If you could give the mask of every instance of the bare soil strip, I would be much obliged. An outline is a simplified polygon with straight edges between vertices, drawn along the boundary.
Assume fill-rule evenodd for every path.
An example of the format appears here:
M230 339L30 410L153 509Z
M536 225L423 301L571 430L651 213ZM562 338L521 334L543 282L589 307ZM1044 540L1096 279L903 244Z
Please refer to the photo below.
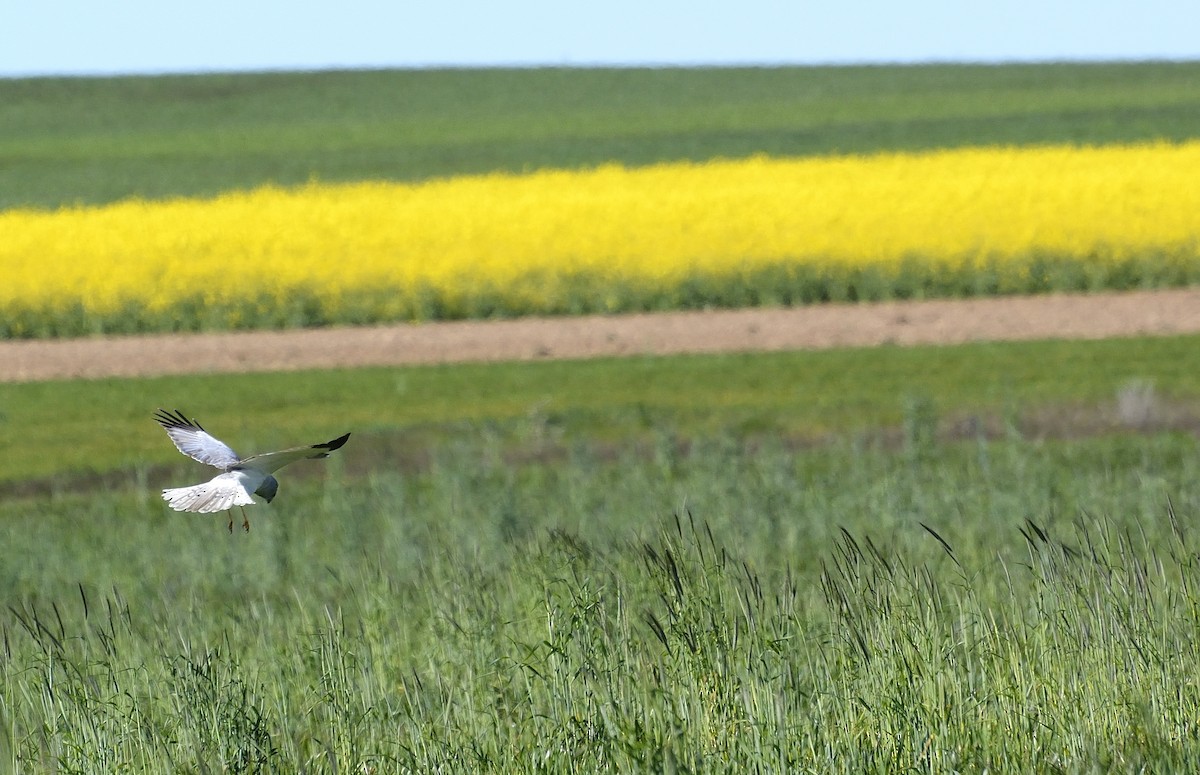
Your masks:
M439 322L368 327L255 332L156 335L0 342L0 382L309 369L319 368L671 354L765 351L1043 339L1090 339L1143 335L1167 335L1200 332L1200 288L1137 292L826 305L802 307L482 321Z

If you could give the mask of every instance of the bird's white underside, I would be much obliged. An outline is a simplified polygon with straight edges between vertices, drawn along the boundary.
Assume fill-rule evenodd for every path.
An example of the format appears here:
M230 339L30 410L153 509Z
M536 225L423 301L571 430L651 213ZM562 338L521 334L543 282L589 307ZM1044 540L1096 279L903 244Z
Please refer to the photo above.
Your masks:
M262 484L266 477L264 473L252 470L237 470L221 473L208 482L181 488L163 489L162 496L173 510L200 513L213 513L227 510L237 506L253 505L254 501L251 494Z

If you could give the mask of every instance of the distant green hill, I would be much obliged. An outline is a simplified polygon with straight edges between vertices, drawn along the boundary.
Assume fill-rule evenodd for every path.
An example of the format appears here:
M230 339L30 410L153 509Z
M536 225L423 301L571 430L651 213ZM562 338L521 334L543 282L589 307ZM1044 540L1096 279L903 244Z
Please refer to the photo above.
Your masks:
M368 71L103 78L0 79L0 208L106 202L134 196L151 198L208 194L270 182L293 184L310 180L415 179L498 170L588 166L614 160L630 164L757 154L794 155L983 144L1106 143L1159 138L1179 140L1200 135L1200 63L1085 64L703 69L551 69Z

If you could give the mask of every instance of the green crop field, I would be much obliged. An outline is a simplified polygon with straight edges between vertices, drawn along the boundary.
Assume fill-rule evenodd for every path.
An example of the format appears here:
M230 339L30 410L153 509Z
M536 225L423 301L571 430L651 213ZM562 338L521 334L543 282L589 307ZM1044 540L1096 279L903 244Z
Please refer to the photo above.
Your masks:
M107 202L134 196L150 198L211 194L271 182L282 184L369 179L408 180L501 170L591 166L612 161L639 164L670 160L931 148L989 144L1106 143L1159 139L1182 140L1200 135L1199 63L966 66L607 70L584 69L397 71L246 74L155 77L0 80L0 208Z

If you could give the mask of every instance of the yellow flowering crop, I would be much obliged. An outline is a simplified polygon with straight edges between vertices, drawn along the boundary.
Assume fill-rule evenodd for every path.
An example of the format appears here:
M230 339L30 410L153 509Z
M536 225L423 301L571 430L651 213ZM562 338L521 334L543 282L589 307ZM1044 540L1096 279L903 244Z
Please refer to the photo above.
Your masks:
M799 159L754 159L464 177L420 183L315 184L288 190L270 187L201 200L129 201L101 207L0 212L0 335L18 336L89 331L261 326L592 310L987 292L1188 282L1200 277L1200 142L1091 148L992 148Z

